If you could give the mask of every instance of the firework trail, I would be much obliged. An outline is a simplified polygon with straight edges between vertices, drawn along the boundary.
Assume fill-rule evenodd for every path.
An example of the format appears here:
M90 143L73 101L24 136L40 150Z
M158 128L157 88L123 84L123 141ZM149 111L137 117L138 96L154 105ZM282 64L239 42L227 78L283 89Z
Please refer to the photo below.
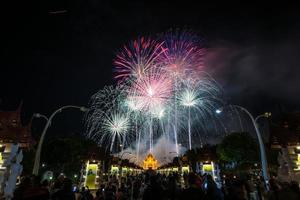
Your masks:
M183 80L182 81L181 91L178 99L179 103L183 109L187 110L188 120L187 118L188 128L188 136L189 148L191 151L192 147L191 115L192 113L194 121L200 124L208 119L214 119L214 111L219 107L217 106L223 103L219 96L222 96L221 91L218 85L214 83L214 81L206 72L200 75L202 78L198 80L191 79ZM202 144L202 141L199 142Z
M130 118L125 114L127 113L119 113L118 111L107 114L104 115L103 124L103 133L100 137L100 144L104 141L109 140L110 142L110 152L112 152L114 143L115 143L116 138L118 139L118 143L122 145L121 147L124 148L126 140L127 134L129 132L130 124Z
M105 143L109 143L111 153L115 142L119 142L119 144L123 144L129 141L130 136L131 132L131 127L130 116L125 106L122 106L123 100L126 96L126 88L123 84L122 86L112 87L114 86L108 86L93 95L90 104L90 108L86 116L87 137L92 139L96 141L100 145Z

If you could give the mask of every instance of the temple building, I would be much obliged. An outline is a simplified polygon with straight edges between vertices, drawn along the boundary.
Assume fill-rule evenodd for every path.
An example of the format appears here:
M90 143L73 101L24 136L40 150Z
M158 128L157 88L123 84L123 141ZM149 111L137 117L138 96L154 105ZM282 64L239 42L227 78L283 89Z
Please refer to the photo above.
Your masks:
M143 169L146 170L156 170L158 167L158 163L154 156L151 153L149 154L148 155L143 162Z
M21 121L21 105L14 111L1 111L0 109L0 142L2 145L8 143L18 143L21 148L30 148L33 143L33 139L31 135L31 122L26 125L23 125Z
M280 180L285 181L289 181L293 180L300 181L300 113L286 113L281 115L280 119L276 120L276 122L271 122L270 131L270 145L271 149L275 150L279 150L278 160L279 168L277 173Z
M26 125L23 125L21 121L21 105L14 111L1 111L0 109L0 169L2 169L2 165L7 156L9 155L11 146L13 144L19 144L19 147L23 149L29 149L34 143L34 141L31 135L31 122Z

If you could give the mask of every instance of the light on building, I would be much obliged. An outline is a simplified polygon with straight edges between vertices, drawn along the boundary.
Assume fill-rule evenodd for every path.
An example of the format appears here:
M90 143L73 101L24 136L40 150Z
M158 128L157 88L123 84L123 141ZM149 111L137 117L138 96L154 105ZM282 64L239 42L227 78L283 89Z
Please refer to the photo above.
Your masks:
M269 116L270 118L272 114L271 113L271 112L266 112L265 111L264 116L268 118Z

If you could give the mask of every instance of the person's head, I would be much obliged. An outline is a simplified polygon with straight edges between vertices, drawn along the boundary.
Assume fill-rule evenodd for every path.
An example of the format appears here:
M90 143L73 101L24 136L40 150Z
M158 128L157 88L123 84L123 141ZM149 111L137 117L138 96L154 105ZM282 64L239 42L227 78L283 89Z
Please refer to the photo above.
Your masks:
M247 192L246 193L245 184L243 181L237 180L238 181L234 181L232 189L233 189L232 191L232 195L234 195L234 199L244 199Z
M157 183L157 177L155 176L151 176L150 179L150 185L156 185Z
M213 178L209 173L206 177L207 181L209 182L213 182Z
M118 191L117 190L117 186L116 185L112 185L111 190L114 192Z
M283 189L288 189L290 185L289 183L285 181L286 182L283 182L278 184L280 188L281 187Z
M40 177L35 175L32 175L31 178L31 182L33 186L39 186L40 184Z
M63 182L65 178L66 177L62 174L61 174L57 177L57 181L58 180L63 183Z
M22 177L20 185L20 187L26 188L30 187L31 183L31 181L30 177L26 176L24 177Z
M41 185L44 187L48 187L49 183L47 179L46 179L42 181Z
M252 180L252 176L249 174L247 174L246 177L247 180Z
M97 190L96 195L96 197L100 197L101 193L101 191Z
M193 173L191 173L193 172L189 173L188 178L188 182L190 186L195 185L197 180L197 176Z
M53 189L60 189L62 187L62 183L58 180L56 180L53 185Z
M72 180L68 178L65 178L63 182L62 190L63 189L65 191L72 191Z
M290 186L291 189L296 192L300 192L300 190L298 182L294 181L291 181Z
M271 178L269 182L270 188L270 189L274 191L278 191L280 188L280 187L276 180L272 178Z
M170 184L171 183L173 184L176 183L176 181L175 177L171 176L170 176L168 180Z
M85 192L85 187L82 187L81 190L83 192Z

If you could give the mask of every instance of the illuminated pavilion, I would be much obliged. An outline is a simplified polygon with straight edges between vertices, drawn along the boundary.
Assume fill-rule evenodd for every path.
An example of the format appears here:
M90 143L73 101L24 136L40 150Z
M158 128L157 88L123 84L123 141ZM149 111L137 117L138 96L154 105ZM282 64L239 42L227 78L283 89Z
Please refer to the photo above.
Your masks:
M158 163L154 156L150 153L150 155L149 153L143 162L143 169L146 170L156 170L158 167Z

